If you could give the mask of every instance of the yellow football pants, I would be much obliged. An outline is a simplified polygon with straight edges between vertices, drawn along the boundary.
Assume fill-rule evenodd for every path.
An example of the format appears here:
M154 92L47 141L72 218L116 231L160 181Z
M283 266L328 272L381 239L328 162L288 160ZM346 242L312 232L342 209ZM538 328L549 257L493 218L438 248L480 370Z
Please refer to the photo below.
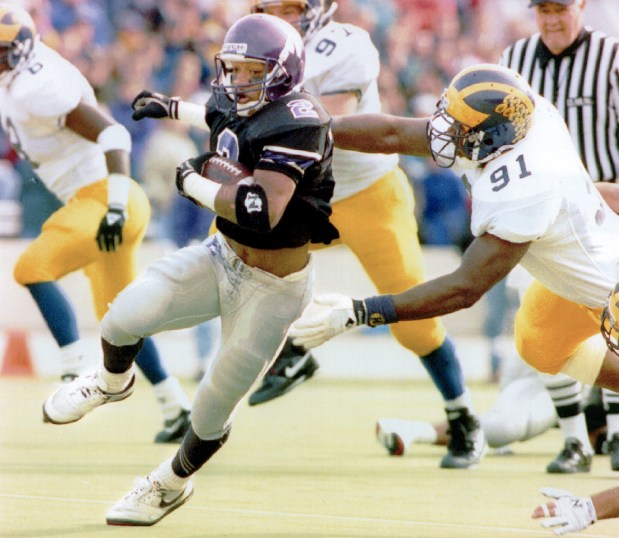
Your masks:
M600 318L602 309L593 309L567 300L558 296L547 289L535 280L525 293L515 319L514 335L517 348L522 358L538 371L554 374L558 373L566 362L588 338L600 332Z
M412 189L405 174L400 168L396 168L367 189L346 199L334 203L331 220L340 232L339 242L351 249L365 270L380 294L399 293L426 280L426 272L418 236L418 230L414 212L415 203ZM408 321L390 325L390 329L398 342L419 356L424 356L440 347L447 333L439 318L424 320Z
M96 237L99 225L107 210L107 180L105 179L81 189L66 204L51 215L43 225L40 235L31 242L19 258L14 269L14 278L21 285L55 281L72 272L82 269L90 283L97 319L102 319L109 305L120 291L128 285L137 275L136 253L142 242L150 217L150 204L142 188L132 180L127 208L128 218L123 229L123 241L116 252L99 251Z

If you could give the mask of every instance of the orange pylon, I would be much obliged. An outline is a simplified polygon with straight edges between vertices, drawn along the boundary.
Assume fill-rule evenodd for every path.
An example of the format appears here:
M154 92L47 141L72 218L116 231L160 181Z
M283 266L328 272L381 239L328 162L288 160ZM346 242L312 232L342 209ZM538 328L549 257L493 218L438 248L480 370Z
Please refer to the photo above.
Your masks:
M6 345L0 370L0 375L25 376L30 376L34 374L32 359L27 339L27 334L24 330L16 329L8 329L6 332Z

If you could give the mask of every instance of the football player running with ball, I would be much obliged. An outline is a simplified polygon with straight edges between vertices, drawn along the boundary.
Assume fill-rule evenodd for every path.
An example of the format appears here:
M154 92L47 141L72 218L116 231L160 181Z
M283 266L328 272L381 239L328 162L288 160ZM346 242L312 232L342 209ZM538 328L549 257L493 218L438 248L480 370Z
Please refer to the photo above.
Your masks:
M336 181L332 220L340 233L340 242L351 249L380 293L395 293L425 281L426 275L414 212L414 195L407 177L398 165L398 156L394 154L383 155L363 153L336 148L333 157L333 174ZM307 59L304 88L320 98L331 115L378 113L382 109L377 82L380 67L379 54L366 31L353 25L340 23L330 20L337 5L330 0L253 0L253 11L273 14L294 25L304 37ZM472 468L478 465L486 448L484 436L473 410L472 398L465 384L455 348L440 319L436 317L397 324L390 328L399 343L418 356L443 398L451 432L448 451L439 464L444 468ZM249 401L251 405L259 404L280 396L313 375L318 365L308 349L294 345L288 340L277 361L264 378L262 386L252 394Z
M99 108L93 89L78 69L41 41L32 19L26 11L13 4L0 4L0 115L3 129L21 158L28 161L45 187L64 204L43 223L40 235L30 242L14 267L14 278L30 292L60 349L62 381L70 381L89 368L73 307L56 281L75 271L82 269L89 282L97 318L101 320L115 296L137 276L137 252L142 242L150 216L150 205L143 190L129 177L131 141L128 131ZM190 402L176 378L169 376L162 363L152 339L148 338L136 362L151 384L164 416L165 428L155 438L156 442L178 442L188 428Z
M144 337L161 331L187 328L221 316L221 346L198 388L192 409L192 424L175 456L135 483L134 488L108 512L107 523L113 525L152 525L186 502L193 492L192 477L227 440L236 406L273 361L282 346L290 326L312 299L313 266L309 243L329 243L339 235L329 220L334 183L331 172L332 139L329 116L317 98L299 90L304 70L304 45L297 31L286 22L270 15L254 14L240 19L227 31L221 51L215 56L216 76L206 108L144 90L134 101L134 120L149 117L178 119L210 131L211 153L239 161L254 174L237 183L221 184L199 175L209 154L180 164L175 178L180 194L217 213L217 232L200 245L183 248L154 263L142 277L117 297L101 324L104 362L93 376L81 377L48 398L44 409L59 423L74 422L98 405L122 399L131 394L134 376L132 364Z

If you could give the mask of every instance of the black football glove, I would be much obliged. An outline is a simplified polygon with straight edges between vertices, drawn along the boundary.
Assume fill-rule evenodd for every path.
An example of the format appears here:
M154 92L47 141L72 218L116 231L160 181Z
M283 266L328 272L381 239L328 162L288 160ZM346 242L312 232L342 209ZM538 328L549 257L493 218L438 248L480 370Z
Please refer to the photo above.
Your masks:
M184 189L184 182L187 176L192 173L197 173L197 170L193 167L192 163L195 159L190 159L180 164L176 169L176 184L179 194L184 197L191 201L197 205L202 206L199 202L191 196L187 195Z
M178 106L180 99L177 97L169 97L160 93L154 92L148 90L144 90L136 96L132 103L132 108L134 111L132 115L133 120L138 121L146 117L155 118L165 118L178 119Z
M215 152L207 152L194 158L189 159L181 163L176 169L176 187L181 195L197 203L195 200L187 195L184 190L184 179L192 172L200 174L204 164L213 156L218 154Z
M123 241L122 232L126 219L124 210L118 208L109 208L106 214L101 221L99 227L96 238L100 251L114 252Z
M187 176L193 172L196 173L196 171L191 164L192 158L181 163L176 169L176 186L181 196L191 199L184 191L184 182Z

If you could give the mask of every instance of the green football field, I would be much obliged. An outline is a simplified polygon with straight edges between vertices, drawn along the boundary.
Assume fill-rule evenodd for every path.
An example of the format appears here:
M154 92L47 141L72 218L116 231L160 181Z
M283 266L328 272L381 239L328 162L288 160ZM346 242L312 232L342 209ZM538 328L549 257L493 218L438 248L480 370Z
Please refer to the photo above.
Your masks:
M130 488L136 476L144 475L175 452L177 445L155 445L151 440L160 427L160 412L147 383L141 379L131 399L102 407L75 424L60 427L42 423L41 404L53 388L56 380L34 377L0 377L0 537L232 537L273 538L302 537L524 538L553 535L529 517L533 508L542 498L538 488L551 485L584 494L617 485L619 474L611 471L607 457L597 455L590 474L566 476L547 475L544 468L562 446L561 434L556 428L536 439L513 446L513 454L500 456L489 452L477 470L442 470L437 466L445 448L419 445L403 458L388 457L374 437L375 420L381 417L419 418L434 421L444 418L439 395L427 381L339 381L317 377L278 400L254 408L241 401L228 443L195 477L195 493L189 502L155 526L147 528L106 527L105 511ZM472 384L476 406L480 412L492 405L497 389L495 385ZM579 535L594 537L619 536L619 520L599 523ZM188 380L183 385L192 396L197 385Z

